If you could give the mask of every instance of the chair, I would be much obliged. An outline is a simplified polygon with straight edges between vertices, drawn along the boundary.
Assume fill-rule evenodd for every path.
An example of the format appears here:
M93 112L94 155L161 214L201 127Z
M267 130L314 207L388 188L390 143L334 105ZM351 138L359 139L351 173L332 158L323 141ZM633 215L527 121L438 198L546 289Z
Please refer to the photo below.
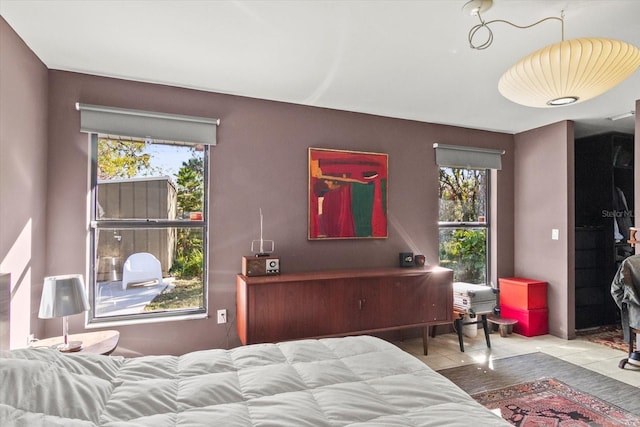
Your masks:
M122 289L126 290L129 283L138 283L153 280L157 280L160 285L163 281L161 265L158 259L150 253L143 252L141 253L134 253L128 257L123 266L122 285Z
M628 357L620 361L618 366L623 369L634 351L634 338L636 334L640 333L640 255L634 255L625 259L621 264L611 284L611 294L621 311L621 320L625 341L629 343L629 348Z
M629 345L628 356L620 361L618 365L619 368L624 369L624 368L629 361L633 352L634 352L634 337L638 334L640 334L640 329L636 329L631 327L630 326L628 330L629 336ZM638 345L638 349L640 350L640 345L636 344Z

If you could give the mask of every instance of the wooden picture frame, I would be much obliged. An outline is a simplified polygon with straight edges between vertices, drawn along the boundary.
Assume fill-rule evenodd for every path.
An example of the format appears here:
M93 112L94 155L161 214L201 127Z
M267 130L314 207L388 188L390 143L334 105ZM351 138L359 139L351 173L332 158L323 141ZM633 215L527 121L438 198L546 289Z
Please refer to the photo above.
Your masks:
M388 154L318 148L308 148L308 236L308 240L387 238Z

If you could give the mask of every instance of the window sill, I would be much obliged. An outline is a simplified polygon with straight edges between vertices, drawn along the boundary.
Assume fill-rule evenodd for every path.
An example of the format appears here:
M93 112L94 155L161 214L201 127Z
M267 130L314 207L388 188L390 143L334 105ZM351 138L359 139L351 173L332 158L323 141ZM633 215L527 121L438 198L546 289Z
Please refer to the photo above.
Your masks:
M112 327L135 325L158 323L167 322L190 320L204 319L209 317L207 313L195 313L193 314L189 314L170 316L162 316L142 318L130 318L119 320L95 320L89 321L88 318L85 322L85 328L88 329Z

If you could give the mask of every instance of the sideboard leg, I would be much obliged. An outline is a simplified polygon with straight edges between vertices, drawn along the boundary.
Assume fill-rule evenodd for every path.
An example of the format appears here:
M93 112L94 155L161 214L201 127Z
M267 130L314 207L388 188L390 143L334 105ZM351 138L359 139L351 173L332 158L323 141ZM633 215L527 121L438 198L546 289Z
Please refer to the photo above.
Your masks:
M424 326L423 329L423 345L424 355L427 355L428 353L428 348L429 332L430 326ZM435 328L435 326L431 326L434 328Z

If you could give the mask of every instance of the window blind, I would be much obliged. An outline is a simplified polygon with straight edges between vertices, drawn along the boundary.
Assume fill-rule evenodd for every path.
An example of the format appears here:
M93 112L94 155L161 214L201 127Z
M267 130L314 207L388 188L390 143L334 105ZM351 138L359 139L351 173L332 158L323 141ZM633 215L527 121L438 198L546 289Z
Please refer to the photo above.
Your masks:
M80 111L80 128L81 132L127 136L146 139L187 142L199 144L216 145L216 131L220 121L219 119L135 110L77 103L75 108Z
M453 167L471 169L495 169L500 170L502 166L501 161L501 157L505 152L504 150L490 149L442 144L434 142L433 147L436 153L436 163L440 166Z

